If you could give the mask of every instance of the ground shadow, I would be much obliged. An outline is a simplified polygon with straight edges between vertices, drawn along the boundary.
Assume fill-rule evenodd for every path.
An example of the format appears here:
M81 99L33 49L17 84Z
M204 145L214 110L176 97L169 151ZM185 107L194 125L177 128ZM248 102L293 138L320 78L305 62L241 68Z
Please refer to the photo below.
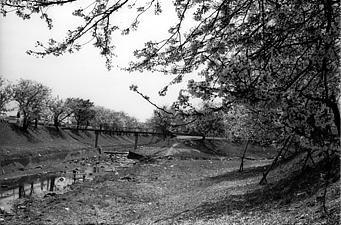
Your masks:
M33 143L38 143L39 141L38 139L33 136L30 132L30 130L22 130L24 129L15 124L10 124L10 128L19 136L24 136L27 140L28 142Z
M69 129L70 133L74 134L78 136L81 136L80 131L77 129Z
M65 135L61 132L61 130L54 127L46 127L46 129L51 137L56 138L61 138L66 139Z
M216 140L215 141L209 140L205 140L199 139L201 140L184 140L183 143L184 144L189 147L197 149L202 152L207 154L219 156L226 156L225 152L217 151L215 150L218 149L218 146L220 142Z
M230 195L219 201L214 203L210 202L204 203L193 209L178 213L170 217L161 219L164 221L170 219L179 221L193 218L206 220L220 217L221 216L231 214L236 210L242 213L247 214L251 211L259 210L260 211L268 210L272 207L278 207L286 205L290 203L297 203L315 194L324 187L325 183L320 179L321 173L326 173L327 162L322 161L314 168L309 168L304 171L297 171L286 177L281 179L276 182L241 195ZM338 157L333 165L330 182L333 183L340 179L340 160ZM224 180L230 180L236 178L238 172L231 172L229 175L225 174L221 176L210 178L212 181L217 182ZM251 168L244 174L238 174L242 176L253 176L257 171L261 171L261 167L257 167L255 168ZM227 176L231 176L233 177L228 179Z
M218 183L228 181L241 180L257 176L262 175L262 173L266 171L270 166L271 165L266 165L264 166L253 167L247 168L243 168L245 169L241 172L240 172L237 170L236 170L222 174L213 177L205 178L205 180L209 182Z
M83 132L87 137L91 138L94 136L89 132L91 131L85 131L87 130L83 131Z
M71 131L67 134L69 134L69 136L77 141L81 141L80 138L81 140L81 135L79 131L80 130L75 129L71 129L68 131Z

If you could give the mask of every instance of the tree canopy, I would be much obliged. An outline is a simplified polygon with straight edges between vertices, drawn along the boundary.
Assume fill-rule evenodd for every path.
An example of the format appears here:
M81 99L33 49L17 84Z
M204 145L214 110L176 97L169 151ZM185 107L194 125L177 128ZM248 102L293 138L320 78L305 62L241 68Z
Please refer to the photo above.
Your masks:
M11 0L5 0L0 2L0 13L4 16L9 13L14 11L17 15L23 19L29 19L36 14L47 23L49 29L53 29L53 21L51 17L48 13L48 9L52 7L62 7L67 5L71 5L75 7L73 15L82 19L84 23L79 26L67 31L64 40L58 41L52 38L46 44L38 40L36 44L39 48L35 50L28 50L26 53L43 57L47 55L53 55L58 56L67 53L72 53L79 50L82 46L84 42L83 37L91 40L86 43L92 43L95 47L99 49L101 55L106 58L106 66L110 69L112 65L112 59L115 54L114 50L116 44L112 40L112 34L119 33L125 35L130 33L130 31L136 30L141 16L148 11L153 10L155 15L161 13L161 7L158 0L148 0L140 2L127 0L65 0L27 0L23 1ZM128 18L132 21L127 27L123 27L115 21L116 14L127 12L123 10L133 10L137 15L133 18Z
M158 70L179 75L173 83L181 82L183 77L188 73L196 70L203 79L199 81L190 80L188 87L190 94L207 101L217 99L221 100L221 109L229 110L234 104L247 104L249 108L257 109L259 113L258 119L272 118L272 122L278 124L282 131L283 136L295 134L302 139L313 140L324 140L337 132L340 136L340 115L338 105L339 93L340 19L339 11L340 1L262 1L244 0L242 1L175 1L180 22L174 27L170 29L170 38L160 42L149 42L144 49L136 51L136 55L140 60L131 64L131 69ZM189 15L197 22L188 33L181 33L181 26L186 17L185 15Z
M328 0L219 0L215 1L195 0L177 0L172 3L179 19L169 29L169 37L163 40L147 42L144 48L135 51L136 60L130 64L129 71L159 71L178 75L172 83L182 82L185 75L191 73L198 73L201 80L190 80L187 87L190 95L209 101L219 101L221 105L212 110L229 110L234 104L242 104L257 112L260 120L270 118L272 123L276 125L282 137L295 134L298 139L314 144L321 143L340 133L340 115L338 103L340 98L339 82L340 72L340 13L340 1ZM73 14L84 19L83 25L69 31L62 43L51 39L46 45L38 42L39 49L27 53L42 56L50 54L57 56L66 52L72 52L81 48L78 42L81 37L88 35L93 37L92 45L100 49L100 54L107 58L107 66L110 67L114 53L114 42L111 37L115 31L125 34L137 29L141 15L152 10L156 14L162 13L162 2L157 0L145 1L143 6L140 2L126 0L122 1L99 0L86 2L82 7L75 10ZM18 16L28 19L32 13L39 13L51 28L53 23L44 9L53 6L61 6L78 0L46 0L24 1L7 0L1 2L1 11L4 16L9 10L15 9ZM114 15L124 9L136 11L130 27L120 27L113 19ZM190 105L184 96L178 102L178 109L184 109ZM187 28L185 24L191 24L191 29ZM165 88L161 95L168 90ZM137 86L132 89L137 91Z
M73 112L71 108L66 103L66 101L58 97L54 97L56 98L50 98L48 101L47 105L49 109L52 114L53 119L53 123L56 128L59 129L59 126L62 121L71 116Z
M5 80L1 75L0 78L0 115L6 112L7 111L6 104L9 103L12 97L13 92L12 91L11 85L7 84Z
M95 112L95 116L91 122L91 124L96 126L100 128L101 129L119 129L130 128L130 129L138 127L141 125L137 120L136 118L130 116L123 112L118 112L103 107L97 106L93 108Z
M77 127L78 130L82 124L86 127L88 126L91 120L95 118L95 110L93 109L94 105L95 104L88 99L87 100L79 98L67 98L65 104L66 104L68 108L70 108L74 119L75 119Z
M21 79L17 84L13 85L13 98L18 104L19 108L19 112L23 117L23 127L25 131L27 129L32 119L37 119L46 107L47 102L50 96L51 92L50 88L42 84L35 81L29 80Z

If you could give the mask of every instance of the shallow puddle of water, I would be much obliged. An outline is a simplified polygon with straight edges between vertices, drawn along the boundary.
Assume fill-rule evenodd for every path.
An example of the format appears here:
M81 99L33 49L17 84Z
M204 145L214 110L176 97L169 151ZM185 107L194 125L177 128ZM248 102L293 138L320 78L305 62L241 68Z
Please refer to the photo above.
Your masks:
M33 177L29 176L19 182L16 182L8 185L6 184L1 184L0 191L0 206L3 210L7 211L11 211L12 205L15 199L33 196L42 197L48 193L52 192L55 193L62 193L68 190L68 187L76 182L82 182L93 179L94 176L102 170L99 168L95 167L90 169L88 169L83 173L77 171L73 172L68 172L48 175L40 177Z
M38 197L42 197L49 193L55 193L59 194L64 193L69 190L69 186L77 182L84 182L88 180L93 180L95 177L108 172L115 172L118 168L131 167L135 162L126 158L123 154L122 156L112 158L112 162L103 162L92 165L90 164L82 169L75 168L73 170L56 173L52 173L43 175L33 175L19 178L19 180L0 183L0 209L11 212L14 200L21 198L33 196Z

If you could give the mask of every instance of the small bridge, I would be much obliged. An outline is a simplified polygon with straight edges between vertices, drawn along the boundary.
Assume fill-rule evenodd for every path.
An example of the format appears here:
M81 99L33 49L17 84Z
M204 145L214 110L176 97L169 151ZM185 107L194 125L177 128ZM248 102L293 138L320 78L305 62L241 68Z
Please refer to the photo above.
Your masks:
M164 137L175 137L179 139L187 139L198 140L202 139L209 140L227 140L227 138L222 137L218 137L200 136L191 134L176 132L171 132L169 131L165 132L161 132L158 130L150 128L142 128L138 127L118 129L113 128L111 129L102 129L95 127L90 126L86 127L76 127L76 125L63 125L65 124L59 126L59 129L63 130L80 131L89 131L95 133L95 141L94 146L98 148L98 144L99 134L102 133L111 135L122 136L135 136L134 149L137 149L138 141L138 136L146 136L148 135ZM54 128L53 124L49 123L45 123L39 122L38 124L41 126ZM14 120L8 120L2 121L12 124L17 124L19 121L12 119Z
M166 137L175 137L181 140L187 139L198 140L202 139L211 140L227 140L226 138L220 137L209 137L194 135L183 133L162 132L158 132L158 131L154 129L142 128L138 128L116 129L107 129L85 128L77 128L79 129L72 127L61 127L60 129L66 130L85 131L95 132L95 140L94 147L99 147L98 142L99 144L99 134L101 133L110 134L108 135L126 136L126 135L135 137L134 146L134 150L136 150L138 146L138 142L139 136L144 136L148 135ZM113 152L105 151L102 153L113 154L120 154L120 152ZM121 154L126 154L123 152L121 152Z
M113 135L119 135L119 136L123 135L136 134L136 133L142 135L167 135L167 133L162 132L158 132L158 131L154 129L144 128L136 128L116 129L108 129L88 128L77 128L79 129L72 127L60 127L60 129L64 130L68 130L87 131L92 131L96 133L102 133L100 132L107 133ZM169 134L173 134L170 132L168 132Z

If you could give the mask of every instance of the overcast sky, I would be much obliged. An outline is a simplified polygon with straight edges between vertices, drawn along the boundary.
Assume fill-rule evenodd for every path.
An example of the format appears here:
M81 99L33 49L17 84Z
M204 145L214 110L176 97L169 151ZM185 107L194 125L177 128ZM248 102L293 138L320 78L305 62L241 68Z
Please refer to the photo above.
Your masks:
M90 45L82 48L80 52L57 57L51 56L42 59L27 55L25 50L34 49L36 41L45 41L51 38L59 40L65 36L67 29L71 29L79 22L77 17L71 16L72 8L65 6L59 9L50 9L49 13L53 20L53 29L49 30L46 24L37 15L25 21L11 13L4 17L0 16L0 74L10 81L15 82L21 78L38 81L51 88L54 96L58 95L63 98L72 97L78 97L91 100L97 105L119 111L123 111L143 121L151 116L154 107L128 88L132 84L139 85L139 90L147 95L159 105L169 105L176 99L180 86L173 86L166 97L160 97L157 93L172 80L172 76L148 72L140 73L136 72L130 73L123 71L116 67L109 71L105 68L105 59L100 56L98 50ZM175 12L166 9L167 5L164 5L163 13L159 16L155 17L144 16L138 32L132 34L128 36L115 36L118 58L114 58L114 62L121 66L126 65L129 61L134 59L132 53L137 48L142 47L145 42L151 39L156 40L165 36L170 25L174 24ZM116 20L128 21L129 14L121 14Z

